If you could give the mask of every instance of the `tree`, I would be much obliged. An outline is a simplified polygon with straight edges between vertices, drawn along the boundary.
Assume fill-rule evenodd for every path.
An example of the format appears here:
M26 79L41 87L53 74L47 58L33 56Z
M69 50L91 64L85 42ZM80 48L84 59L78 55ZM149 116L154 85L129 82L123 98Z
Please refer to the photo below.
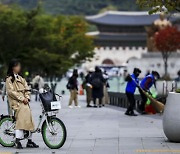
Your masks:
M26 20L21 11L13 11L9 8L6 6L1 5L0 8L0 48L0 56L1 70L0 75L4 74L9 61L13 56L16 57L17 57L21 49L21 43L19 43L23 41L24 33L23 35L23 31L20 30L23 29L24 29L26 21Z
M23 64L24 71L28 71L31 73L35 73L37 72L42 73L48 77L53 76L60 76L64 73L71 67L84 61L88 58L93 56L93 39L85 35L87 31L87 24L83 18L74 16L53 16L42 13L39 8L29 11L23 11L19 9L7 7L7 6L0 5L0 65L2 66L0 69L0 75L4 74L10 59L15 58L19 58Z
M99 9L100 10L109 6L116 6L118 10L125 11L130 11L141 10L137 4L136 6L136 1L134 0L41 0L43 9L48 13L52 14L56 14L76 15L93 15L99 13ZM33 8L36 8L37 5L39 0L0 0L3 4L13 5L16 4L22 7L23 9L30 10Z
M136 0L140 7L142 8L146 8L150 9L149 13L152 14L158 12L172 12L170 11L180 12L180 0Z
M168 59L170 55L172 52L176 52L179 48L180 50L180 31L175 27L168 27L166 28L162 30L161 30L155 34L155 44L157 48L162 54L163 59L164 63L165 75L166 78L168 75Z
M100 10L99 13L103 13L107 11L117 11L117 7L112 5L110 5Z

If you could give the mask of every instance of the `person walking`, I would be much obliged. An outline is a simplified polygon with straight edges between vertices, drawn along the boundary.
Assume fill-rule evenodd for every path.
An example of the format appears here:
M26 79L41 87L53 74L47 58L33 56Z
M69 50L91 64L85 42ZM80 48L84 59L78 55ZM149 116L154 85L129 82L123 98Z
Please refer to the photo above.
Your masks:
M44 87L44 81L42 77L38 74L35 74L37 75L33 78L32 83L34 89L38 90L38 91ZM35 101L38 101L38 92L36 92L35 95Z
M92 86L90 82L90 80L94 70L92 69L93 68L89 69L88 73L85 77L85 83L86 95L87 107L92 107L90 104L92 100Z
M102 99L104 95L103 92L103 87L105 82L105 78L104 80L103 75L100 68L99 67L95 67L95 71L92 75L90 81L90 82L92 86L92 94L94 105L94 107L97 107L96 102L97 98L99 101L99 107L102 107Z
M127 76L125 80L126 82L127 80L126 91L126 95L129 102L129 105L125 113L125 115L132 116L136 116L138 115L134 113L135 101L134 95L137 85L139 82L138 76L140 75L141 71L139 68L134 68L133 74Z
M67 90L68 88L70 92L69 107L69 108L73 108L72 104L73 100L75 104L75 107L79 107L80 109L80 106L78 104L78 82L77 77L78 79L78 73L77 69L74 69L72 76L70 77L67 85Z
M9 67L7 72L6 85L7 94L9 103L10 103L10 107L14 110L15 114L16 123L15 128L15 145L17 149L21 149L23 148L20 141L23 137L24 135L24 131L27 131L31 134L32 131L34 131L34 124L29 104L30 100L30 93L28 92L29 88L25 79L20 76L19 74L21 70L21 65L19 61L15 59L10 62ZM30 135L26 147L31 148L38 148L39 146L34 143L31 138L33 136L31 135Z
M141 84L140 82L140 87L146 92L150 93L151 95L150 89L154 84L155 89L156 87L156 80L160 78L160 76L158 72L154 71L152 71L152 73L144 77L146 78L142 79ZM147 97L146 96L140 88L139 91L142 99L142 101L139 107L139 109L141 113L142 114L146 114L145 109L145 105L147 101Z

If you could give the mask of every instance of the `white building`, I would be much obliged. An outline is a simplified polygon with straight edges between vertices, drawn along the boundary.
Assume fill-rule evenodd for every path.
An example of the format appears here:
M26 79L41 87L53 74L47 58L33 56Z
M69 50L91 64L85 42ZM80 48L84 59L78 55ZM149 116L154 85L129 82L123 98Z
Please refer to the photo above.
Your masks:
M147 53L147 48L139 47L140 48L132 47L133 48L127 47L108 47L103 47L99 48L95 48L94 50L95 54L91 61L89 61L83 64L83 68L87 69L92 67L104 65L104 66L108 65L117 66L126 66L129 59L133 57L137 59L140 59L143 53Z

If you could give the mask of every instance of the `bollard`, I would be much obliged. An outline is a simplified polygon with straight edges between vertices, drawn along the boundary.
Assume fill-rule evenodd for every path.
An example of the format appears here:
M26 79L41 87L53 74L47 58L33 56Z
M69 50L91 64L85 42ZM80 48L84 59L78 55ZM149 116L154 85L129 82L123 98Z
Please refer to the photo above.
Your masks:
M163 84L163 95L165 96L167 93L167 83L164 79Z
M177 82L173 81L172 84L172 92L176 92L175 91L177 88Z

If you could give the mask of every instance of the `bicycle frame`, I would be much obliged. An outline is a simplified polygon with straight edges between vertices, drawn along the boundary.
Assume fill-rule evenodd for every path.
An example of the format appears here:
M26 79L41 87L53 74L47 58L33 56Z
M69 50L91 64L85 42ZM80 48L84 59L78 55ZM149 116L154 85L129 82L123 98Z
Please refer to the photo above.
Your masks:
M56 116L57 112L59 111L52 111L51 114L54 113L55 115L51 115L49 116L47 111L46 113L42 104L42 101L41 103L42 113L39 117L39 122L36 129L31 133L35 133L38 132L38 133L41 131L40 127L42 124L43 119L45 116L45 120L48 128L51 133L54 133L52 129L50 127L48 120L49 117ZM59 98L59 99L63 96L59 96L58 94L56 94Z
M48 113L43 111L41 115L39 117L39 121L37 126L35 130L33 131L32 132L32 133L36 133L36 132L40 133L41 132L41 128L40 127L42 124L43 119L45 116L45 120L49 130L51 133L53 132L49 125L48 118L49 117L55 116L57 115L53 115L49 116Z
M39 116L39 122L36 129L34 129L36 130L31 133L40 132L40 130L41 132L40 127L42 123L43 118L45 115L45 120L48 128L51 133L54 133L52 129L51 129L48 121L48 117L56 116L56 114L59 110L57 111L52 111L51 114L54 113L55 113L55 115L53 115L49 116L47 111L46 113L45 111L42 103L41 101L42 115ZM61 96L57 94L54 94L59 97L59 100L61 100L62 96Z
M51 133L53 133L53 132L49 125L48 118L49 117L56 116L56 115L56 113L60 110L56 111L53 111L50 113L54 112L55 114L55 115L53 115L49 116L47 111L46 113L45 110L43 106L42 102L39 103L41 103L42 113L39 117L39 122L36 129L31 133L35 133L38 132L38 134L41 130L40 127L42 123L43 119L44 115L45 116L45 120L48 128ZM61 96L57 94L54 94L59 97L59 100L61 100L62 96ZM39 91L34 89L33 90L33 91L38 93L39 95Z

